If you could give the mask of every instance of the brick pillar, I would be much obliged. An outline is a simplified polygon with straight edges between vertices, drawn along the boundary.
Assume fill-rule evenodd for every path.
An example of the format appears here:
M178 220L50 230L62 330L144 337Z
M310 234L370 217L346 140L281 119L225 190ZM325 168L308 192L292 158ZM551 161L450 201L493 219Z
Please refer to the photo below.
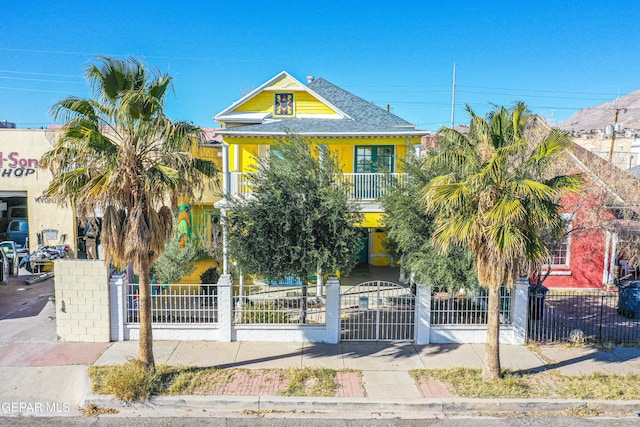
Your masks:
M55 275L56 329L61 341L92 342L109 342L111 337L110 304L110 295L108 273L108 269L103 261L61 259L54 262Z

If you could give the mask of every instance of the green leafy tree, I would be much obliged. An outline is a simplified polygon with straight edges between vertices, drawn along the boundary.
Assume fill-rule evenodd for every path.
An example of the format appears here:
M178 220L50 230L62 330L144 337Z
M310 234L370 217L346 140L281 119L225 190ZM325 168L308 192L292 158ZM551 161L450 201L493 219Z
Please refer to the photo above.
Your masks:
M195 265L192 263L199 254L199 248L196 240L192 238L185 241L184 245L181 249L181 243L183 236L180 232L175 229L172 234L165 244L164 250L152 266L151 273L152 278L163 284L170 284L178 282L183 277L192 273L195 269Z
M581 177L577 175L548 176L548 168L568 146L569 138L565 132L553 129L537 142L527 137L527 125L531 123L531 113L522 102L511 108L497 107L483 119L475 114L468 105L467 110L471 117L469 132L465 134L447 128L440 130L439 148L427 158L426 167L450 171L433 179L423 190L427 211L435 216L436 221L432 239L435 246L445 251L454 244L464 246L474 254L479 283L489 288L488 299L487 343L482 374L485 381L501 377L499 353L499 309L500 287L512 285L523 270L527 261L541 262L549 253L541 237L543 230L557 230L563 227L558 201L563 193L580 188Z
M336 175L340 173L337 161L324 146L313 145L299 135L290 135L272 148L270 158L260 159L257 176L254 183L252 196L246 200L228 199L231 206L228 221L230 254L243 272L273 279L295 276L303 280L303 292L307 292L308 278L318 271L347 273L355 265L360 245L360 235L355 225L360 219L357 207L349 202L345 189L335 185Z
M144 63L134 58L122 59L100 57L96 64L89 65L85 75L93 90L93 98L67 97L50 108L53 119L64 123L53 148L44 154L41 165L52 172L53 177L44 194L61 202L71 201L82 219L100 208L104 213L101 234L107 261L122 266L131 263L140 280L140 359L145 366L155 370L152 345L150 267L164 249L165 243L172 231L173 215L179 197L187 200L200 192L205 184L218 175L214 162L194 158L190 149L204 137L201 129L187 122L174 122L163 113L166 95L171 86L171 77L158 71L150 72Z
M425 158L409 155L403 167L405 174L404 180L393 186L382 198L385 213L383 217L388 239L387 248L400 262L404 270L414 273L417 283L448 290L464 287L474 287L477 282L472 256L459 247L452 247L446 255L441 254L431 241L434 225L434 217L426 212L420 198L422 189L437 175L436 170L424 167Z

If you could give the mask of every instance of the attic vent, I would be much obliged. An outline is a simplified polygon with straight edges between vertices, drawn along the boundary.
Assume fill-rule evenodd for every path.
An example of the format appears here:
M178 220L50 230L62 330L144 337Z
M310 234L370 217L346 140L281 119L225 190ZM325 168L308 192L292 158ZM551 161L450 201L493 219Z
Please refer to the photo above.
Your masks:
M315 80L315 77L313 75L309 75L305 78L307 78L307 83L309 84Z

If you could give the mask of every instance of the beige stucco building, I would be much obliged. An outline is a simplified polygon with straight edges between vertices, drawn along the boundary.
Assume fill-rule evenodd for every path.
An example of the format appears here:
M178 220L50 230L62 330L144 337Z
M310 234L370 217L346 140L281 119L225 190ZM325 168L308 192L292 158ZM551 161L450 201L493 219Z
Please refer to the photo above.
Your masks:
M66 244L70 246L73 258L77 253L77 235L75 215L70 205L62 206L43 197L43 191L49 183L52 177L48 171L40 168L39 163L40 159L44 153L52 148L52 131L43 129L0 129L0 233L4 233L6 229L10 207L26 205L29 228L29 238L28 242L30 252L35 251L39 245L49 245Z

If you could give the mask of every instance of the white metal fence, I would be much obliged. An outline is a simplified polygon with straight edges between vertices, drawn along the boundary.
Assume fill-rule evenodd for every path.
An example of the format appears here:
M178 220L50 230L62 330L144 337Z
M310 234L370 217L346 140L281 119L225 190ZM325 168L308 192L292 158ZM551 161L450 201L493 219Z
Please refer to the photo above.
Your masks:
M213 324L217 322L218 311L217 306L217 285L181 285L175 284L165 285L151 284L152 322L156 323L191 324ZM126 302L126 320L127 324L138 323L140 319L139 306L139 285L130 283L127 287Z
M476 291L454 292L432 292L431 305L431 325L487 325L487 319L488 296L486 291L480 290ZM501 287L500 304L500 324L512 324L512 316L513 296L509 289Z
M384 195L393 183L402 184L404 181L405 174L399 173L345 173L336 178L341 186L348 186L348 198L363 200L375 200Z
M486 295L451 295L433 291L428 287L418 286L415 296L410 289L400 285L377 282L364 283L348 289L341 294L341 287L337 278L330 278L318 296L316 287L309 287L307 296L301 286L247 286L241 294L229 275L223 275L217 285L152 285L152 318L155 339L224 341L313 342L338 343L341 339L362 340L413 340L418 344L441 343L480 343L486 341ZM111 321L111 340L139 339L139 297L138 286L127 283L126 276L113 276L110 281ZM528 283L517 284L515 292L504 292L501 298L501 342L515 344L525 343L527 324Z
M365 200L375 200L384 195L389 187L394 184L403 184L406 174L400 173L345 173L336 176L336 183L343 187L347 187L348 191L348 197L352 199ZM252 191L253 179L257 174L253 172L230 172L230 190L232 195L248 196Z
M233 320L235 324L324 324L326 315L325 299L320 296L310 295L307 289L301 286L276 288L265 286L256 288L244 289L242 295L237 287L234 291Z

